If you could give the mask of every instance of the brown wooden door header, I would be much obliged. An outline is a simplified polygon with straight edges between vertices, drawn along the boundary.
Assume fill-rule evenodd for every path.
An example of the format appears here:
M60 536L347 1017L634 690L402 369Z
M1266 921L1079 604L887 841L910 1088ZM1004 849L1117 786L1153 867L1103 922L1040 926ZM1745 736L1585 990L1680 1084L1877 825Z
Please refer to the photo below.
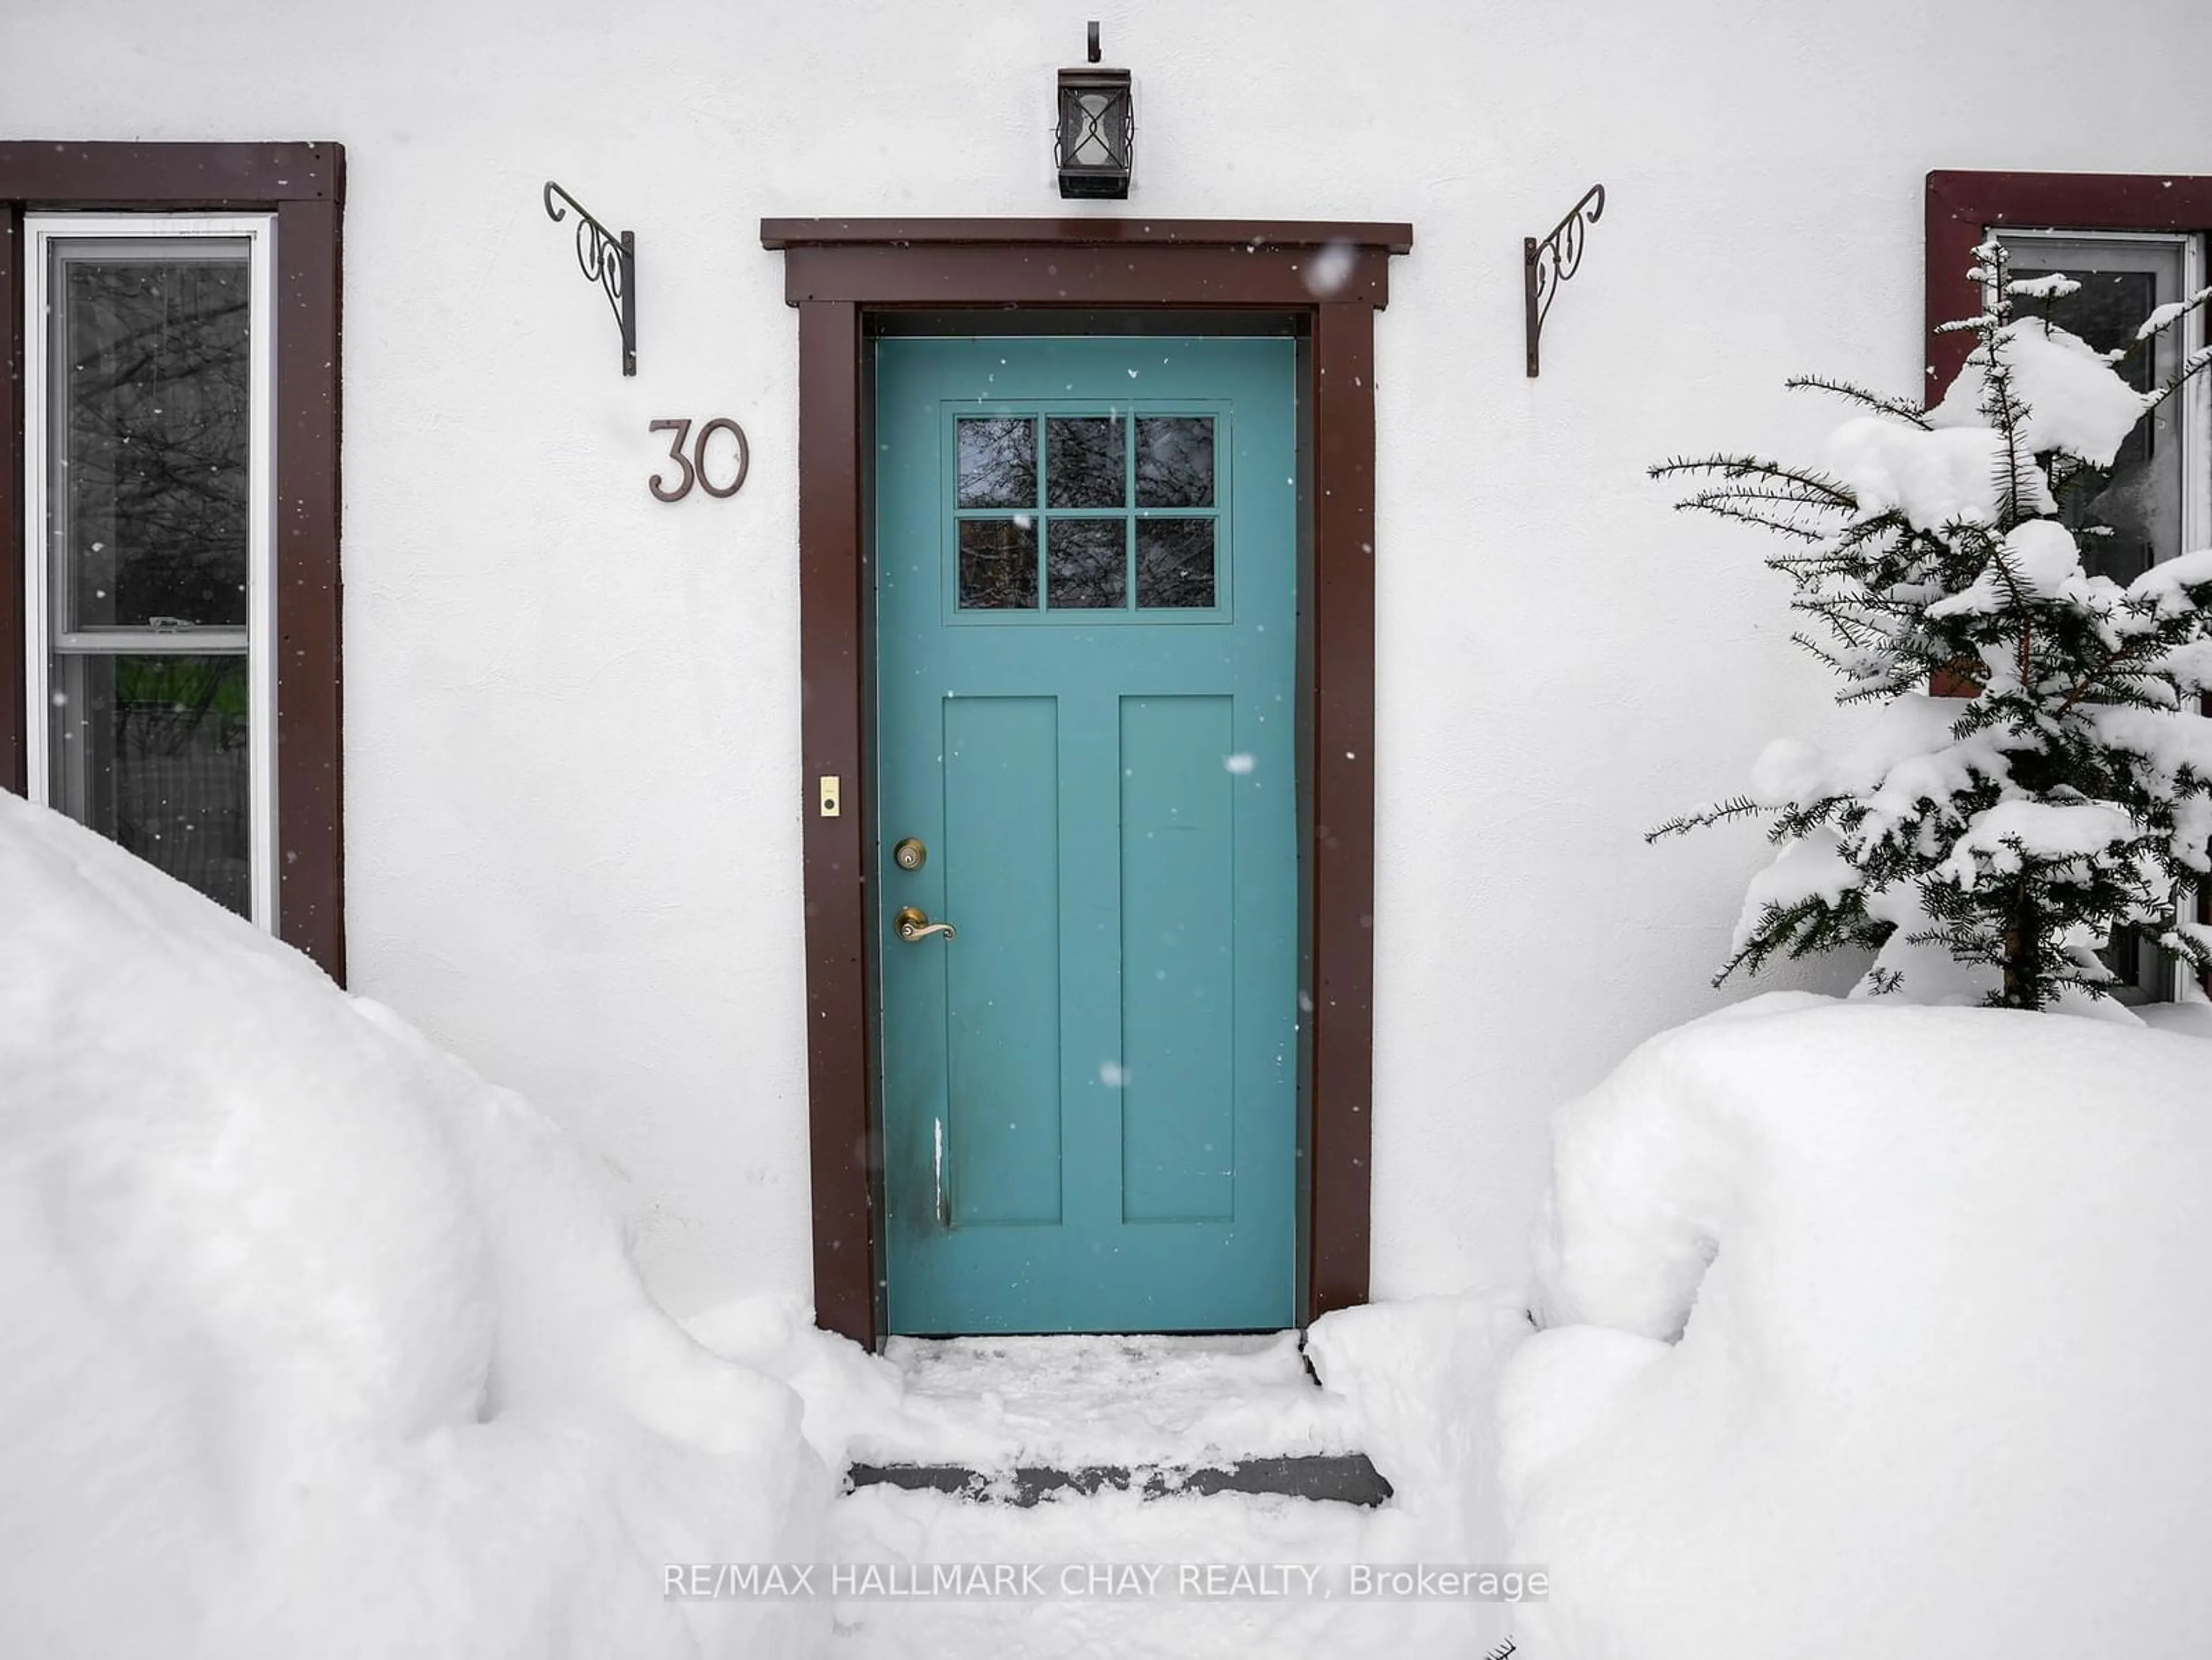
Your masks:
M1398 254L1410 252L1413 237L1410 224L1374 222L1299 222L1146 220L1119 216L1049 220L1001 219L779 218L762 221L763 246L773 250L802 246L890 245L910 246L1046 243L1061 245L1223 246L1284 249L1340 245Z
M1310 810L1302 865L1313 1000L1306 1139L1302 1321L1367 1298L1370 1217L1375 602L1373 338L1393 258L1413 246L1407 224L1164 221L1103 217L1051 220L768 220L763 244L785 254L787 301L799 309L801 727L811 1197L817 1317L823 1327L869 1343L876 1336L878 1222L871 1192L880 1155L871 1100L867 800L865 355L872 313L1020 308L1288 316L1301 319L1306 531L1301 649L1311 677L1302 695ZM844 812L831 819L813 811L817 779L844 780Z
M1328 303L1386 307L1389 258L1412 248L1411 226L1384 222L1209 222L1103 218L1042 220L908 219L765 219L761 226L763 246L785 252L787 304L845 301L871 307L1095 307L1311 309Z

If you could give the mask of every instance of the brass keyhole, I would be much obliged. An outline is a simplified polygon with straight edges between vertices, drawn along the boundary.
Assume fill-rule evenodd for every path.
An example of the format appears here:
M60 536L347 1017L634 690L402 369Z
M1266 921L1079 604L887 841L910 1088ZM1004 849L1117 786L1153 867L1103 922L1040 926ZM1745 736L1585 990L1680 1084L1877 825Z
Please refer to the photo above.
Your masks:
M902 870L912 872L920 869L926 864L927 854L926 846L920 839L909 837L900 840L896 844L893 852L894 861Z

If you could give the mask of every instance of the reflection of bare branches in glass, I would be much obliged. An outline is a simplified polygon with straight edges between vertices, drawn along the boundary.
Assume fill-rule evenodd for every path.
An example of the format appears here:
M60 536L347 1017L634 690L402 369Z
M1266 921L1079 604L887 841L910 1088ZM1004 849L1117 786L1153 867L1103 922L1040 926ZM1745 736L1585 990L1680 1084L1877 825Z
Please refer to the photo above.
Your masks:
M1125 517L1118 514L1109 517L1055 517L1048 526L1047 558L1048 605L1054 609L1111 609L1124 605L1127 544Z
M964 418L957 421L957 504L963 508L1000 508L1034 507L1037 504L1035 422L1025 418Z
M205 625L242 626L246 612L250 382L248 271L244 261L76 260L66 262L63 295L67 469L59 481L66 490L71 627L144 626L158 617Z
M1047 505L1054 508L1117 508L1125 501L1125 424L1117 417L1057 417L1047 421Z
M1034 524L1025 519L968 520L959 525L958 605L963 609L1030 609L1037 603L1036 534Z
M1140 417L1137 422L1137 506L1143 508L1210 507L1214 502L1214 441L1212 419L1203 417Z
M1209 608L1216 604L1214 522L1212 519L1170 519L1140 520L1137 532L1138 605L1144 609Z

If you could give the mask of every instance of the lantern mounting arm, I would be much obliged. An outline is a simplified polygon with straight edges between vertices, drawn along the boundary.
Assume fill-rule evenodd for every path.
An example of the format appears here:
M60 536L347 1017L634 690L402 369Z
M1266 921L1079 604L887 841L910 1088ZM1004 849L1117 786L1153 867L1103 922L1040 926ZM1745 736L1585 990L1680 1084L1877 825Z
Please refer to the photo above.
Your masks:
M1524 292L1528 377L1534 378L1540 373L1539 343L1544 320L1559 285L1575 275L1582 258L1587 227L1601 218L1607 196L1602 184L1595 184L1545 238L1524 238Z
M636 347L634 233L612 233L557 182L547 180L542 198L550 218L558 223L567 216L567 210L556 204L556 197L576 213L575 251L578 265L586 278L598 285L607 297L621 333L624 376L635 376Z

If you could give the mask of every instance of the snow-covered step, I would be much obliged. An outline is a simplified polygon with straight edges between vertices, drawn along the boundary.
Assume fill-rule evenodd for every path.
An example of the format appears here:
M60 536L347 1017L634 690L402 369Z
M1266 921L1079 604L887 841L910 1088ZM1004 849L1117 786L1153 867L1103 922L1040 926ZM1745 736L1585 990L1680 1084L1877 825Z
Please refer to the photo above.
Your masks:
M946 1464L978 1469L1195 1467L1225 1468L1252 1459L1339 1455L1359 1451L1346 1400L1319 1387L1300 1350L1297 1333L1237 1336L1091 1335L891 1339L883 1357L898 1372L906 1411L896 1420L872 1424L853 1447L854 1462L877 1465Z
M1246 1336L1079 1335L891 1341L884 1358L900 1372L908 1412L857 1445L847 1479L853 1488L883 1486L1030 1506L1048 1497L1121 1490L1149 1498L1261 1493L1372 1506L1388 1500L1392 1489L1354 1440L1344 1397L1322 1390L1304 1360L1296 1332Z
M1028 1506L1054 1496L1133 1491L1148 1499L1227 1493L1267 1494L1371 1507L1387 1502L1394 1490L1364 1452L1256 1457L1193 1467L1180 1464L1150 1468L1085 1465L1066 1468L1027 1464L994 1473L956 1464L853 1464L846 1475L850 1489L884 1485L911 1491L932 1491L977 1500Z

